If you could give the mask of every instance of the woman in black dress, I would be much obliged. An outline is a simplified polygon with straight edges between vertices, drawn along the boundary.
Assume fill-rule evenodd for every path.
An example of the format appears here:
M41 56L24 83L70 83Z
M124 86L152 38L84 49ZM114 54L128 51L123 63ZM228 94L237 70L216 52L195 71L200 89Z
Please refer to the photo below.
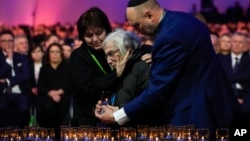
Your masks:
M70 69L69 64L63 61L63 50L61 45L56 43L52 43L48 48L46 53L45 64L41 67L38 83L38 97L37 102L38 118L38 122L41 127L51 128L55 128L55 135L57 140L60 136L59 131L59 126L64 124L64 120L68 112L69 107L70 95L71 91L70 74Z

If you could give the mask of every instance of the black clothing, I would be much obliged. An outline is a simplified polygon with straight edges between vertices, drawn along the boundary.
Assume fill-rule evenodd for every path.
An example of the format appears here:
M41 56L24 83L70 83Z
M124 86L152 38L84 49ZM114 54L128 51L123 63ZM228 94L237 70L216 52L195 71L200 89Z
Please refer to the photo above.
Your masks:
M148 86L149 81L150 65L140 59L142 55L140 53L135 51L131 57L126 64L126 65L123 75L122 73L121 82L122 82L117 88L117 95L115 105L120 106L118 107L123 107L126 103L130 101L143 91L142 90Z
M71 68L72 72L72 77L74 89L73 95L74 107L74 115L73 122L75 126L84 125L90 125L95 126L99 121L94 115L93 109L96 105L97 101L101 99L101 91L106 90L110 90L116 84L118 80L117 75L115 70L112 71L106 60L105 55L103 50L95 50L87 46L87 44L82 44L80 47L72 52L70 59ZM104 71L101 70L101 69L91 55L92 53L96 58L100 64Z
M50 64L43 65L40 71L40 73L38 83L38 95L36 103L37 109L37 118L38 124L42 127L51 128L55 128L55 135L57 139L60 137L59 130L60 125L62 125L66 124L64 120L66 117L69 111L69 106L71 91L70 72L70 68L68 63L63 62L55 69L53 69ZM48 92L52 90L58 90L63 88L64 94L61 95L61 99L58 103L53 101L51 97L48 96Z

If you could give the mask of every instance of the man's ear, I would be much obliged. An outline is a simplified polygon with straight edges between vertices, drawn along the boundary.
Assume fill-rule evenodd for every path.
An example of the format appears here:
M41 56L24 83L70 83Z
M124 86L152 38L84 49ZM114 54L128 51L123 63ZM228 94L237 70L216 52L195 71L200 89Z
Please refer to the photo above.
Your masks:
M147 19L153 22L155 19L154 15L153 15L152 11L148 10L147 12L146 10L145 16Z

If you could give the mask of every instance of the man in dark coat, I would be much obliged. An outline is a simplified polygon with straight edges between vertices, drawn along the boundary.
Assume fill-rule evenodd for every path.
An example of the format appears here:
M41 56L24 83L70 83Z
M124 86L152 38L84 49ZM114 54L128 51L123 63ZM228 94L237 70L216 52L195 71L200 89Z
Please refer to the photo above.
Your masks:
M29 76L29 71L28 60L27 56L18 53L14 53L13 48L14 50L14 34L10 31L2 31L0 34L0 72L0 127L14 126L19 127L23 127L28 125L29 111L29 97L30 93Z
M138 114L143 110L162 105L162 111L165 115L166 124L170 124L178 126L185 125L194 125L195 128L209 128L212 137L216 128L224 128L228 127L234 118L234 114L238 109L238 104L237 99L226 77L212 46L208 28L196 18L191 15L181 12L177 12L166 10L160 7L156 0L131 0L128 4L126 13L128 21L139 33L151 36L156 34L156 38L152 50L152 62L149 86L138 96L119 110L115 111L111 110L106 106L96 105L96 116L101 119L106 123L111 123L116 122L121 125L130 120L136 120L143 118ZM102 108L106 111L101 114L98 112ZM157 114L152 111L146 111L150 114Z

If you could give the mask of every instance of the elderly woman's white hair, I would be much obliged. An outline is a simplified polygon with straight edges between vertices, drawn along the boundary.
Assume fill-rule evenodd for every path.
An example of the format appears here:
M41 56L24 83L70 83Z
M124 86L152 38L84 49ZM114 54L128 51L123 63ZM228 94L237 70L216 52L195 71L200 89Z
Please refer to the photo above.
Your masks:
M113 46L118 48L120 52L122 57L124 57L126 53L127 50L130 49L135 50L141 46L141 39L135 34L131 32L122 30L123 29L119 29L111 33L107 36L103 42L103 46L104 48L107 43L112 43Z

